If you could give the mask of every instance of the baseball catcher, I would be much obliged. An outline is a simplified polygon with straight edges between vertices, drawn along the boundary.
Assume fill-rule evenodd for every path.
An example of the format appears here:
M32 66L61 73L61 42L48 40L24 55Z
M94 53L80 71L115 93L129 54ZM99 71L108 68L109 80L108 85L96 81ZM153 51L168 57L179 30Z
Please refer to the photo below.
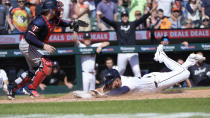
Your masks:
M40 96L38 92L36 90L39 84L45 79L48 74L49 76L52 70L52 62L43 56L43 54L38 50L43 49L45 50L50 54L54 53L56 49L51 45L47 44L49 37L53 31L55 26L60 26L74 28L76 22L77 26L82 25L85 26L89 25L81 21L63 21L63 20L59 18L60 14L61 8L63 5L63 3L59 1L53 0L45 0L42 7L42 12L41 10L42 15L36 17L28 26L28 28L24 35L23 39L20 41L19 48L21 52L25 58L27 63L29 67L28 71L23 73L14 81L9 83L8 90L8 99L12 100L15 98L15 94L18 89L24 86L23 91L26 95L27 94L32 97L36 97Z

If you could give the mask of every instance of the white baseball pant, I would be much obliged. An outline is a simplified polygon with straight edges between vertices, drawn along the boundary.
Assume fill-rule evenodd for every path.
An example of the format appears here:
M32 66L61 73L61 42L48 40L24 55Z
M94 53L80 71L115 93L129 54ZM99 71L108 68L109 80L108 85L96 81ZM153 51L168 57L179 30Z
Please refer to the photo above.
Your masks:
M117 63L117 67L118 65L120 75L123 75L126 69L126 66L128 62L130 63L132 71L133 71L135 77L141 77L140 67L139 62L138 53L120 53L118 54Z
M95 78L95 74L94 73L86 72L82 72L83 87L83 91L88 92L91 90L95 90L95 83L96 79Z
M141 81L141 85L140 85L138 90L146 92L146 91L151 90L155 92L155 91L159 91L167 88L171 86L175 85L175 84L183 81L189 77L190 73L186 68L176 62L165 55L162 57L164 64L172 71L170 72L153 72L145 75L140 79ZM185 63L187 63L186 61Z

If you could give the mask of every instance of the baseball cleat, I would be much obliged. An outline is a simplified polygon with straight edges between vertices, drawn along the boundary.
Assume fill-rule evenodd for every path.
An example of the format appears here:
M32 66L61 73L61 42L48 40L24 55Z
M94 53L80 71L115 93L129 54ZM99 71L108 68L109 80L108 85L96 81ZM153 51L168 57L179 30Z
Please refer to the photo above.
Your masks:
M38 97L41 95L35 90L32 90L32 92L33 96Z
M155 61L159 61L161 64L163 62L161 58L161 55L164 54L165 54L163 50L163 45L161 44L157 47L156 52L154 58Z
M187 61L191 63L191 65L195 65L198 61L207 59L201 55L197 54L191 53L188 57L186 61Z
M10 90L9 88L8 91L7 98L10 100L14 100L15 98L15 91L14 93L12 89Z
M202 55L191 53L187 58L186 62L187 61L191 63L191 65L195 65L198 61L205 60L206 60L206 57L203 57Z
M31 90L27 88L29 87L27 87L23 88L23 90L24 94L29 95L31 98L38 97L41 95L35 90Z
M31 90L30 90L26 87L24 88L23 89L23 93L30 96L32 98L33 98L33 94L32 94Z
M199 61L203 60L201 61L206 60L206 57L202 56L203 55L196 54L195 59L195 60Z
M14 100L15 98L15 96L11 96L9 95L6 97L10 100Z

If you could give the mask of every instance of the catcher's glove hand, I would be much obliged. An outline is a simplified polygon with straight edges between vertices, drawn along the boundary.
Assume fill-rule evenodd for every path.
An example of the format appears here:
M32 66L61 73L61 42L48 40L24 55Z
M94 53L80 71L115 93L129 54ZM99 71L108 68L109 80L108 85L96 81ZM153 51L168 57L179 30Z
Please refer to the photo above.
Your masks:
M76 20L74 21L73 22L73 23L71 27L72 27L74 31L78 32L80 26L81 27L88 27L89 25L89 24L81 20Z
M78 22L74 22L72 26L73 30L73 31L78 32L79 30L79 26Z
M88 27L90 25L84 21L80 20L75 21L79 23L77 24L82 27Z

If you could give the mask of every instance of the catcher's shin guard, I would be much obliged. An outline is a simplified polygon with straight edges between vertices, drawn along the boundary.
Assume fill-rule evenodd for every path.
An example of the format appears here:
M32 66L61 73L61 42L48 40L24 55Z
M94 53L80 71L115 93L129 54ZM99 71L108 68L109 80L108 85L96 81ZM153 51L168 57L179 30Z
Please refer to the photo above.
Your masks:
M7 95L9 100L11 100L15 99L15 95L17 90L22 87L26 84L30 82L31 78L33 77L33 73L26 71L27 72L23 72L20 76L21 77L18 77L15 81L11 82L9 82L8 88L7 86L8 91Z
M30 82L31 78L32 77L25 77L27 78L23 78L25 79L19 84L15 87L13 91L16 92L17 90L25 85Z
M32 83L28 85L28 89L33 90L37 89L38 85L46 78L46 76L50 75L52 71L52 62L44 58L41 58L42 61L39 68L36 72L35 75L32 80L33 81Z
M23 72L15 81L9 83L8 87L9 91L15 92L20 88L22 87L29 82L30 82L31 78L33 77L33 73L31 72L25 71L27 72Z

